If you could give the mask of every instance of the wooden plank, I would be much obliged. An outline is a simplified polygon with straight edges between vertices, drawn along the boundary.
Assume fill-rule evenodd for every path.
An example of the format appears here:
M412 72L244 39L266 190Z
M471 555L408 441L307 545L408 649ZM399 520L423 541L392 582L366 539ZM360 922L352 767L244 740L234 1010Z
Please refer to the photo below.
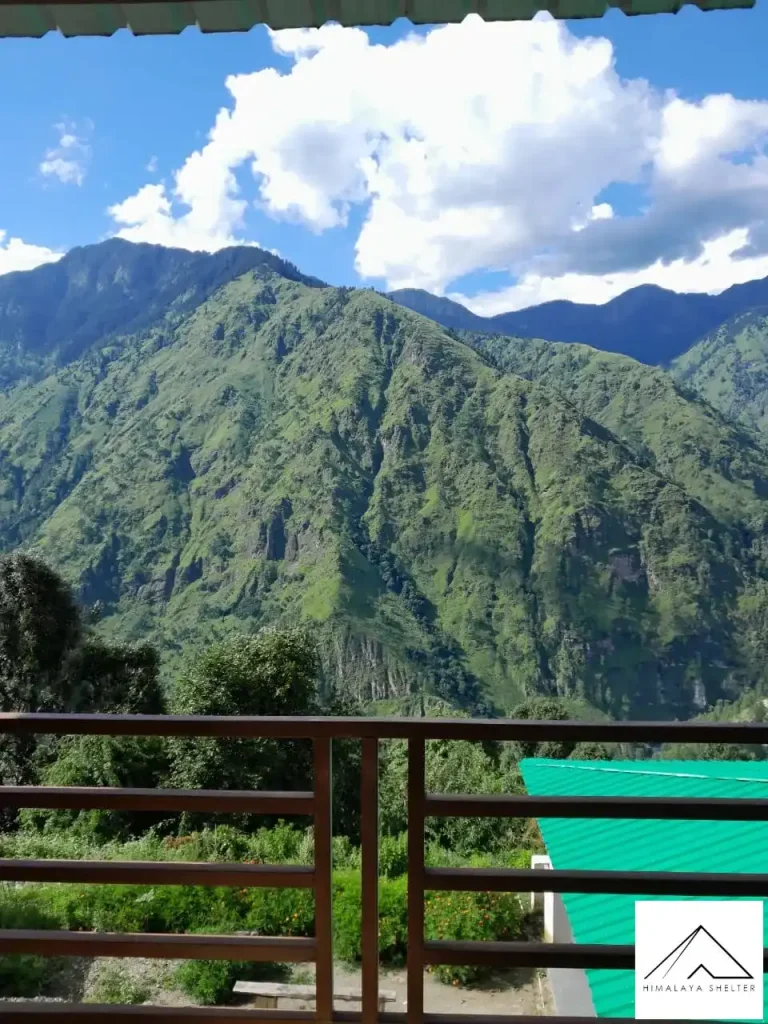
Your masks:
M222 1024L227 1021L242 1024L303 1024L314 1021L314 1013L310 1011L260 1010L223 1007L208 1008L204 1007L132 1006L111 1005L25 1002L0 1002L3 1024L29 1024L33 1021L59 1021L63 1024L115 1024L120 1021L141 1022L168 1020L180 1024ZM424 1024L542 1024L541 1016L517 1015L490 1015L425 1013ZM360 1024L362 1014L358 1011L335 1011L333 1020L339 1024ZM594 1024L595 1018L550 1016L546 1018L547 1024ZM389 1011L379 1015L379 1024L407 1024L407 1013ZM627 1018L601 1018L601 1024L627 1024ZM675 1021L675 1024L720 1024L715 1021L688 1021Z
M557 892L696 896L757 896L768 897L768 874L743 874L668 872L635 872L474 868L428 868L426 872L426 890L439 891Z
M290 865L234 864L198 862L85 861L0 859L0 881L45 882L63 882L125 884L227 886L240 888L259 887L310 888L314 885L314 870L311 866Z
M314 794L315 924L316 958L316 1018L319 1024L330 1024L333 1017L333 969L332 874L332 780L331 739L315 739L313 746L314 768Z
M503 719L460 719L335 717L203 716L40 714L0 712L0 733L117 735L190 736L291 739L340 738L401 738L482 740L571 741L663 743L668 742L768 744L768 723L540 721Z
M549 818L630 819L760 821L768 820L768 786L765 799L681 798L580 796L461 795L431 794L426 799L426 816L449 817L526 817Z
M622 945L567 943L447 941L430 941L425 944L425 962L430 965L446 964L479 965L504 968L519 967L572 968L583 969L634 969L634 945ZM768 948L764 952L764 966L768 969Z
M425 742L421 739L411 739L408 743L408 806L407 827L408 849L407 914L408 939L407 960L407 1008L408 1024L421 1024L423 1018L424 986L424 828L425 806Z
M0 786L0 807L53 809L203 812L310 815L313 808L313 794L299 791L283 792L138 789L102 787L70 787Z
M363 1024L377 1024L380 1003L379 998L379 927L378 894L379 797L378 792L378 739L366 738L362 742L361 797L361 857L362 905L361 928L362 979L362 1008Z
M6 1002L0 999L0 1019L3 1024L30 1024L34 1021L48 1022L55 1021L65 1024L115 1024L120 1021L141 1022L152 1022L156 1020L167 1020L179 1024L223 1024L230 1021L239 1024L310 1024L314 1019L314 1013L307 1011L265 1010L222 1007L175 1007L144 1005L84 1004L32 1002Z
M246 981L237 981L234 986L234 991L238 993L280 998L297 998L314 1000L316 991L313 985L290 984ZM334 1000L362 1002L362 989L334 988ZM392 990L381 990L380 997L389 1002L396 1001L396 993Z
M242 961L306 962L314 960L316 951L315 940L311 938L283 937L255 937L212 935L179 935L140 933L135 934L57 931L0 930L0 955L29 954L48 956L100 956L111 957L181 959L208 959Z

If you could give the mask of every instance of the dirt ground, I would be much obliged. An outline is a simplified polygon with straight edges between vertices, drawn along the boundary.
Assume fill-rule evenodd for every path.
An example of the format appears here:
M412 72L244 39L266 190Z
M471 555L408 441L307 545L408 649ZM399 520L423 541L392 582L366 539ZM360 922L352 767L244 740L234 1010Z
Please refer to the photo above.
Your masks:
M552 999L545 973L529 971L507 971L497 973L493 978L479 986L470 988L453 987L440 982L432 974L424 973L425 1012L503 1015L545 1016L554 1014ZM380 990L389 990L395 992L396 1002L387 1004L388 1011L403 1011L407 1008L406 970L382 970L379 979ZM359 989L361 985L360 971L337 965L334 971L334 986L338 989ZM296 965L288 982L311 984L314 979L314 964ZM310 1009L314 1006L301 1000L281 999L278 1004L279 1009ZM338 1001L335 1009L360 1009L360 1003ZM246 1007L253 1004L245 996L241 1005Z
M425 1010L429 1012L507 1015L547 1016L554 1013L551 996L545 974L541 972L501 971L487 982L471 989L445 985L427 973L424 978ZM191 1000L173 985L173 973L176 965L174 961L97 959L92 961L79 961L66 993L56 994L65 1000L94 999L105 982L118 976L125 992L134 992L134 1000L156 1005L181 1007L193 1004ZM387 1004L387 1010L401 1011L406 1008L406 975L404 969L380 971L380 989L394 991L397 1001ZM334 973L336 988L359 989L361 984L360 972L337 965ZM286 983L312 984L314 977L314 964L295 965ZM314 1006L300 1000L280 999L279 1009L310 1009ZM336 1009L359 1009L359 1003L338 1001ZM247 1007L254 1002L244 996L240 1005ZM71 991L80 987L80 992Z

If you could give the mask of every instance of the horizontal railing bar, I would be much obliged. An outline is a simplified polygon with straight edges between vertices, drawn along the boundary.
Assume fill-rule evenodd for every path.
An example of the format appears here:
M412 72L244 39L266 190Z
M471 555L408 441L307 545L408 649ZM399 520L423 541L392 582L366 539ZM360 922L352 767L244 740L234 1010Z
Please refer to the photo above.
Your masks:
M181 1024L219 1024L223 1022L247 1022L251 1024L290 1024L316 1021L316 1014L312 1011L296 1011L218 1007L176 1007L144 1005L86 1004L23 1002L9 1002L5 1004L0 999L0 1018L4 1024L24 1024L36 1020L60 1020L70 1024L112 1024L116 1021L142 1021L169 1020Z
M309 1011L292 1011L222 1007L178 1007L134 1005L16 1002L4 1004L0 999L3 1024L24 1024L36 1020L66 1020L67 1024L111 1024L115 1021L171 1020L179 1024L220 1024L224 1022L242 1022L246 1024L274 1024L316 1021L316 1013ZM454 1014L425 1013L423 1017L424 1024L541 1024L542 1016L518 1015ZM333 1024L360 1024L362 1017L361 1011L334 1011L332 1018ZM594 1024L595 1017L546 1016L548 1024ZM407 1013L389 1011L378 1013L378 1024L407 1024ZM627 1024L627 1018L601 1018L602 1024ZM718 1024L717 1021L676 1021L676 1024Z
M425 945L425 962L429 965L478 965L503 968L526 967L593 969L619 969L634 970L635 954L633 945L531 942L433 941L427 941ZM768 949L764 949L764 967L768 967Z
M206 959L244 961L308 962L315 960L316 944L314 938L213 935L183 935L140 933L107 933L55 931L0 930L0 955L28 954L46 956L65 956L182 959Z
M438 817L526 817L549 818L715 820L738 821L768 820L768 787L765 799L672 798L639 797L585 796L463 795L430 794L425 801L426 815Z
M573 741L662 743L667 742L768 744L768 723L662 722L611 722L545 721L502 719L459 719L336 717L182 716L138 715L30 714L7 712L0 714L0 733L26 733L158 736L189 736L292 739L335 738L507 740L548 741Z
M618 945L570 943L454 941L425 941L425 963L433 966L450 964L463 966L476 965L504 968L517 967L634 969L635 954L633 945Z
M542 1024L542 1015L501 1015L467 1014L424 1013L424 1024ZM550 1024L595 1024L596 1017L578 1017L552 1016L546 1015L543 1019ZM602 1024L627 1024L627 1018L601 1018ZM718 1024L713 1021L675 1021L675 1024Z
M205 812L304 815L312 815L314 798L311 792L184 790L140 789L100 787L54 787L18 786L14 787L0 787L0 807L55 809L157 811L168 812Z
M241 888L260 887L310 888L314 885L314 868L306 866L296 865L235 864L202 862L81 861L69 860L38 860L0 859L0 881L39 882L63 882L125 884L225 886Z
M426 870L425 889L433 891L466 891L539 892L698 896L768 896L768 874L700 873L676 872L635 872L532 869L482 868L443 868L439 867Z
M316 1013L309 1011L293 1011L220 1007L178 1007L135 1005L113 1005L22 1002L4 1003L0 1000L3 1024L26 1024L34 1020L66 1020L66 1024L111 1024L115 1021L173 1020L178 1024L219 1024L223 1022L242 1022L246 1024L274 1024L316 1021ZM516 1015L457 1014L424 1013L423 1024L541 1024L541 1016ZM360 1024L362 1017L361 1011L334 1011L332 1020L336 1024ZM594 1024L595 1017L546 1016L548 1024ZM378 1013L378 1024L407 1024L407 1013L389 1011ZM628 1018L601 1018L604 1024L626 1024ZM676 1024L718 1024L717 1021L676 1021Z

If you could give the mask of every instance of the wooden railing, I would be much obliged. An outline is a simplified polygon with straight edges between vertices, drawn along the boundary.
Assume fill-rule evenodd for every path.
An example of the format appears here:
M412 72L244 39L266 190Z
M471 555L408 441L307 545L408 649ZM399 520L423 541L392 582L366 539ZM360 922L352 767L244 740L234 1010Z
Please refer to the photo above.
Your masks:
M626 723L449 719L304 718L1 714L0 733L33 734L240 738L311 740L315 749L313 792L189 791L65 787L0 787L0 802L5 808L86 809L312 815L314 822L314 864L309 867L205 863L86 862L53 860L0 860L0 881L59 882L313 888L315 896L315 934L313 938L153 934L107 934L61 931L0 931L0 955L99 956L294 962L313 962L316 966L316 1011L99 1005L15 1001L0 1004L1 1024L55 1019L72 1024L114 1024L122 1020L171 1020L212 1024L225 1021L270 1022L360 1022L364 1024L532 1024L538 1017L425 1014L423 972L430 965L449 964L524 967L633 969L634 946L512 942L425 941L424 932L425 891L569 892L768 897L768 875L442 868L425 867L424 828L426 817L480 816L726 820L768 820L768 800L429 794L425 785L425 744L428 740L585 741L616 743L768 743L768 724ZM379 740L403 739L408 741L408 907L407 1014L378 1011L378 768ZM362 914L362 1011L342 1012L333 1009L331 747L333 739L356 739L362 742L361 803ZM577 1024L590 1018L549 1017L552 1022Z

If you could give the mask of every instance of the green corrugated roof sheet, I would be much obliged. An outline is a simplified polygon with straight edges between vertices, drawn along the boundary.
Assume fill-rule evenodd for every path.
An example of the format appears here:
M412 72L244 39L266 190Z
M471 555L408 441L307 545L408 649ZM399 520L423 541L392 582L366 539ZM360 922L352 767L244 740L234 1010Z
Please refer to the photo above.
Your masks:
M540 819L540 827L554 869L768 873L768 822L737 822ZM680 761L640 762L588 762L527 759L520 763L528 793L539 795L768 798L768 764L761 762L702 762ZM576 943L634 943L634 900L680 898L619 895L564 894L563 899ZM597 1017L634 1017L634 978L630 971L587 971Z
M400 18L408 18L413 24L459 23L470 13L480 13L485 20L529 20L543 9L562 19L600 17L613 6L629 15L675 13L689 2L703 11L754 7L754 0L585 0L470 0L200 0L196 2L161 2L153 0L137 3L33 3L26 0L0 4L0 37L40 37L51 31L59 31L66 36L107 36L125 27L135 34L177 34L190 26L198 26L203 32L246 31L258 24L265 24L274 29L321 26L330 20L347 25L387 25Z

